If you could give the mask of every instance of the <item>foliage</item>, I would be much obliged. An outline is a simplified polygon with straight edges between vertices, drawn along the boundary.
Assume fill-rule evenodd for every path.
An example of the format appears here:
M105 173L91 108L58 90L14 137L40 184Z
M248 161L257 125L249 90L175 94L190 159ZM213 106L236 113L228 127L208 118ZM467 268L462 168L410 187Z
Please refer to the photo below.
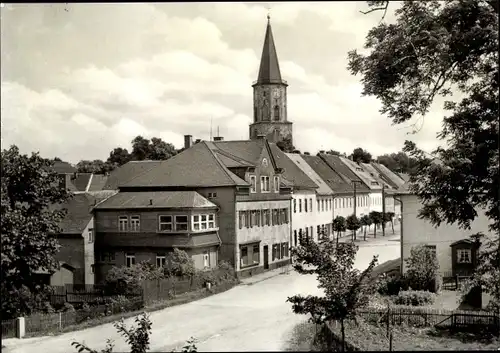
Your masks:
M377 285L377 290L379 294L389 296L398 295L401 290L408 290L409 288L407 280L403 277L398 275L399 276L392 275L388 276L388 275L383 274L378 278Z
M74 307L71 303L65 302L63 307L63 311L66 312L75 312L75 308Z
M354 240L356 239L356 235L355 232L361 227L361 223L359 219L355 216L357 215L351 214L353 215L349 215L346 220L346 229L351 230L352 232L352 239Z
M120 166L125 164L131 160L131 156L127 149L125 148L126 149L119 147L115 148L111 151L107 160L107 163L114 165Z
M114 326L121 335L125 338L131 349L130 353L145 353L149 350L150 344L150 339L152 324L148 314L144 312L143 314L135 318L136 327L127 328L123 318L118 322L114 323ZM106 348L99 352L96 350L90 348L84 344L73 341L70 346L74 346L79 353L84 351L92 353L110 353L113 351L114 345L112 341L108 339L107 342ZM186 343L181 352L197 352L196 339L191 337Z
M70 197L67 191L60 188L58 175L50 169L54 162L43 158L34 152L31 156L21 154L16 146L12 146L7 150L2 150L1 157L2 172L1 177L1 241L2 245L1 264L1 282L2 314L4 318L15 317L22 314L29 314L31 297L25 293L41 292L43 287L36 272L42 268L50 272L57 269L59 265L54 257L58 251L59 246L55 236L60 230L59 225L66 213L66 209L51 209L52 205L65 203Z
M43 307L43 312L49 314L55 313L56 312L52 305L51 306L50 302L44 302Z
M369 214L372 224L374 224L374 237L376 237L376 230L378 225L382 224L383 220L383 217L381 212L375 211L371 211Z
M142 281L147 280L154 280L164 278L163 272L161 268L157 268L148 262L143 261L130 267L123 266L111 268L106 277L105 284L108 291L114 294L118 294L127 295L140 293L142 289Z
M369 300L369 296L374 290L368 280L371 272L377 262L377 257L373 258L368 268L361 272L353 267L358 247L351 243L345 243L339 247L333 240L325 239L315 242L304 238L299 246L291 248L291 254L296 260L294 267L299 274L315 274L319 283L318 288L324 290L324 296L312 296L294 295L286 300L292 304L292 311L299 314L311 314L310 321L320 324L336 320L340 321L342 326L345 319L355 318L359 309L366 306Z
M77 163L76 167L78 173L86 173L103 174L108 173L115 169L117 165L97 159L92 161L88 160L82 160Z
M292 153L295 149L290 138L286 138L281 141L280 141L276 144L279 149L286 153Z
M366 231L372 223L372 219L368 216L370 215L363 215L360 220L361 225L364 226L364 240L366 240Z
M424 204L418 215L437 226L443 222L455 224L464 229L470 229L470 224L478 215L477 209L484 210L490 222L490 230L496 234L490 245L482 247L483 255L479 257L478 270L474 272L473 282L481 285L495 298L495 302L500 303L500 240L500 196L498 192L500 188L498 96L499 91L498 50L498 1L472 0L457 1L406 1L396 12L396 22L390 25L383 22L368 32L365 47L369 51L365 56L353 51L349 53L349 68L352 73L362 75L363 94L378 97L382 103L381 112L387 114L394 124L406 123L418 116L423 124L423 118L438 96L452 96L453 100L444 102L446 113L438 138L445 143L428 155L412 142L406 141L404 151L416 160L416 166L410 177L410 188Z
M355 148L352 154L348 157L352 160L357 163L370 163L372 159L372 155L367 151L366 151L361 148Z
M199 278L201 284L206 285L207 282L215 285L219 285L223 283L233 283L237 281L237 280L234 268L228 262L224 261L220 261L217 267L212 269L206 270L196 270L195 276Z
M345 218L341 216L337 216L333 221L333 229L336 233L337 231L337 237L339 237L341 232L345 232L347 228L346 227L346 220Z
M401 290L394 298L394 303L398 305L415 306L421 306L430 305L434 303L436 298L435 294L428 291L408 290Z
M377 157L377 162L385 166L393 172L411 174L416 166L416 159L409 156L403 151L397 153L385 154Z
M196 269L193 260L185 251L174 248L174 251L169 253L167 256L167 264L164 269L164 273L165 277L188 277L192 276L196 273Z
M433 292L437 291L436 285L439 275L439 264L435 253L429 248L422 245L419 245L412 248L410 252L410 256L407 261L408 268L406 274L409 286L413 289L418 290L425 290Z
M170 143L168 143L159 138L154 137L150 140L143 137L139 135L132 140L132 145L131 160L165 160L177 154L175 147Z
M386 212L385 214L386 218L386 222L390 222L391 224L393 234L395 233L394 228L394 221L395 213L393 212Z

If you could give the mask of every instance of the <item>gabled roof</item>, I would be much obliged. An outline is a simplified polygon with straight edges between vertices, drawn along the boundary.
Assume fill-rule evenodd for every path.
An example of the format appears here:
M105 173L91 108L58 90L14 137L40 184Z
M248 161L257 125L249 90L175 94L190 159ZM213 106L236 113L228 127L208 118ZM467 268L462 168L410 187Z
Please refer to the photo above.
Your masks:
M257 82L258 84L267 83L284 83L282 80L280 71L278 58L274 42L269 15L268 20L265 36L260 65L258 77Z
M103 190L107 182L108 176L100 174L93 174L90 181L89 180L89 184L87 187L87 191L91 192L95 191L99 191Z
M410 178L410 176L406 173L397 173L398 176L405 182L407 182Z
M316 189L319 187L314 180L313 180L291 159L274 143L269 143L270 149L278 167L283 169L283 177L288 180L292 182L294 188L299 189Z
M374 168L372 164L364 163L359 163L359 164L364 170L366 172L373 178L381 184L379 185L385 184L385 188L392 189L397 188L397 186L393 186L390 182L389 178L382 174L375 168Z
M361 165L359 165L353 161L343 157L339 157L339 160L357 176L359 180L363 182L370 190L381 190L382 186L376 178L371 176L369 172ZM376 185L372 185L372 182L376 182Z
M286 156L297 165L297 167L301 169L309 178L309 179L313 180L318 187L315 192L320 195L333 195L333 191L311 166L304 160L300 154L287 153Z
M377 163L374 162L370 163L376 170L387 178L393 186L393 187L397 188L401 187L404 183L405 181L400 177L394 173L384 165Z
M140 192L120 192L102 202L95 207L95 209L132 209L177 208L214 208L218 207L195 191L178 191L144 192Z
M334 170L347 184L352 185L352 181L356 181L358 182L356 187L358 191L363 192L367 192L371 189L367 185L365 181L360 178L356 173L343 162L342 157L336 155L326 154L320 154L320 156L328 166Z
M260 160L264 146L264 139L260 140L253 140L231 141L222 141L212 142L213 146L216 146L213 150L218 153L222 153L227 156L231 156L239 161L244 164L249 164L253 166L257 166Z
M52 209L59 209L63 208L67 209L66 215L59 225L61 229L61 234L82 234L92 217L92 209L96 202L96 198L88 194L83 193L81 194L74 194L72 198L66 203L51 206Z
M119 185L124 184L140 174L157 166L162 162L160 161L145 160L143 161L131 161L117 168L111 172L107 179L103 188L101 189L108 190L117 190Z
M339 193L344 193L353 192L352 186L345 181L338 173L321 158L318 156L305 155L301 155L301 157L310 167L314 171L333 192L334 194Z
M209 146L210 142L202 141L165 161L160 161L158 165L146 171L123 183L117 186L121 187L203 187L249 185L249 184L228 170L212 150Z
M69 163L68 162L60 161L54 161L54 163L52 167L49 168L59 174L68 174L77 172L77 169Z
M92 173L74 173L74 175L70 176L69 181L67 185L67 187L70 191L75 192L79 191L82 192L86 191L88 184L92 177Z

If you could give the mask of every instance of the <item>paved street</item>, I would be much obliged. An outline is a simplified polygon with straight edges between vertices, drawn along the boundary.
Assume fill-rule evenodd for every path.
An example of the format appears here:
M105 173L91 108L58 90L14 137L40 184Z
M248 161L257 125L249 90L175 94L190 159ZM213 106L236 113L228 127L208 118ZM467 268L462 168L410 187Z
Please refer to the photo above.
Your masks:
M286 302L287 297L298 293L307 294L318 294L315 277L300 275L292 271L288 275L284 274L258 281L250 285L244 284L223 293L194 302L150 313L153 324L151 340L151 351L170 351L175 348L180 348L190 336L195 336L199 341L197 345L200 351L244 351L283 350L289 335L295 325L306 319L306 317L293 314L289 303ZM128 351L128 347L110 323L101 326L57 336L19 340L15 339L4 340L3 344L9 347L3 351L12 353L45 352L71 352L70 343L74 340L85 343L92 348L100 350L105 346L107 337L112 339L116 342L115 351ZM381 235L376 239L366 243L361 242L355 266L360 269L366 268L373 255L379 254L379 263L400 257L400 243L394 240L395 236L389 235L384 239ZM131 324L133 318L125 321Z

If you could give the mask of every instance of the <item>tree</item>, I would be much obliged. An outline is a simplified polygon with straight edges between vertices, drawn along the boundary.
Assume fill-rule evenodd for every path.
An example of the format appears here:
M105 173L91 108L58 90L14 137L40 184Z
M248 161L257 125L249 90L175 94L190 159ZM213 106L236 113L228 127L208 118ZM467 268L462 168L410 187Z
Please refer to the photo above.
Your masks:
M333 221L333 230L337 232L337 241L340 236L341 232L345 232L346 230L346 221L344 217L342 216L337 216Z
M377 263L377 256L372 259L367 269L361 272L353 267L358 247L351 243L345 243L338 247L334 240L325 239L317 243L306 240L301 242L299 246L291 248L291 253L296 259L294 267L299 274L315 274L319 283L318 288L324 289L324 296L312 296L294 295L286 300L292 304L293 313L310 315L309 320L316 324L324 324L333 320L340 322L342 335L343 351L345 351L345 320L355 319L359 310L368 304L370 294L374 293L374 288L370 285L368 280L373 269Z
M364 239L366 242L366 234L367 226L369 229L369 227L372 223L372 219L367 215L363 215L360 220L361 224L364 226Z
M394 221L395 213L393 212L387 212L385 213L386 217L388 223L389 221L391 224L393 234L395 234L394 227Z
M59 245L54 235L60 232L59 225L66 213L65 209L51 210L50 205L65 203L71 196L67 191L59 187L59 176L50 169L53 165L53 161L40 157L39 153L34 153L30 156L21 154L16 146L12 146L7 150L2 150L1 155L2 172L1 177L1 232L2 252L1 257L2 311L3 317L14 317L22 314L29 313L29 295L18 295L19 291L35 293L42 290L43 286L38 282L36 272L42 268L50 272L58 269L59 265L54 257L58 251Z
M351 230L352 232L352 241L356 240L356 236L355 232L361 227L361 223L357 217L355 216L357 215L351 214L353 215L349 215L346 220L346 229Z
M194 261L185 251L174 248L174 251L169 253L167 256L167 265L164 270L165 277L181 277L185 276L189 277L195 274L196 270L194 263Z
M443 222L457 225L463 229L470 229L470 224L478 215L477 209L484 210L490 221L490 231L497 236L483 241L478 259L486 262L478 264L478 270L474 272L473 280L476 284L500 294L500 271L493 270L500 268L500 221L499 132L498 89L499 85L498 54L498 1L472 0L436 2L406 1L396 12L395 24L388 25L382 22L368 33L364 47L369 51L365 56L354 51L349 52L349 68L351 72L362 76L363 94L378 97L382 104L381 112L388 115L394 124L408 123L418 117L417 123L423 124L423 119L437 96L453 96L454 100L444 102L446 112L438 138L447 143L428 154L417 147L415 143L406 141L404 151L417 161L417 165L410 177L410 190L417 195L423 204L418 216L428 220L437 227ZM386 8L389 2L373 1L368 3L374 11L376 7ZM414 123L414 132L420 128ZM500 296L493 299L500 303Z
M131 156L128 151L129 150L119 147L113 149L113 151L111 151L107 160L107 163L111 164L115 164L118 166L124 165L125 164L131 160Z
M62 161L62 159L58 157L54 157L53 160L54 161Z
M125 266L113 267L111 269L107 274L105 282L107 290L115 294L136 294L142 292L142 283L146 280L155 280L165 278L162 268L157 268L147 261L143 261L130 267Z
M369 213L369 216L371 220L371 223L374 224L374 238L376 238L376 230L378 225L382 223L382 213L375 211L373 211Z
M416 167L416 160L405 153L405 152L401 151L397 153L385 154L381 156L377 157L377 162L384 165L393 172L411 174Z
M109 172L113 170L116 166L116 165L106 162L101 161L103 160L95 160L91 161L87 160L81 160L81 161L77 163L76 167L78 173L85 173L104 174Z
M435 252L428 247L421 245L414 247L411 249L407 264L406 278L410 287L414 290L424 290L434 292L438 289L436 285L439 274L439 264Z
M165 160L178 153L173 145L164 141L160 138L153 137L151 140L145 138L139 135L132 140L132 145L131 160Z
M352 154L349 156L354 162L359 163L370 163L372 159L372 155L368 152L364 150L361 148L358 148L354 149Z
M295 149L295 148L292 143L291 138L284 138L284 139L280 141L276 144L283 152L288 153L292 153Z

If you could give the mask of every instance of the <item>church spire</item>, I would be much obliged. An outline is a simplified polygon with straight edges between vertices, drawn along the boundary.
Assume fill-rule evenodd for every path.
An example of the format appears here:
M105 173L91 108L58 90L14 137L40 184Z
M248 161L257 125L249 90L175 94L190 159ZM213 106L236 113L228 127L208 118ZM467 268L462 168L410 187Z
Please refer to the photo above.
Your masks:
M278 59L275 46L270 22L270 16L268 12L267 19L267 25L261 59L258 78L256 83L260 84L271 83L283 83L281 76Z

